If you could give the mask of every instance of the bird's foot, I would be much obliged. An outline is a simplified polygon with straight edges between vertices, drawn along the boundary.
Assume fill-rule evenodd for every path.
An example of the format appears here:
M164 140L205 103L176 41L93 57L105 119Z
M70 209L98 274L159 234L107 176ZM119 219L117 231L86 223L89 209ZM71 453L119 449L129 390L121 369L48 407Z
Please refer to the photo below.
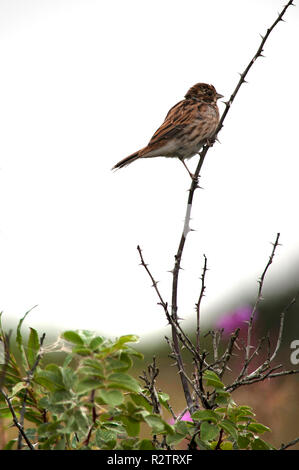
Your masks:
M184 160L185 159L180 159L182 158L178 159L182 162L189 175L192 180L196 180L198 179L196 175L192 173L191 173Z

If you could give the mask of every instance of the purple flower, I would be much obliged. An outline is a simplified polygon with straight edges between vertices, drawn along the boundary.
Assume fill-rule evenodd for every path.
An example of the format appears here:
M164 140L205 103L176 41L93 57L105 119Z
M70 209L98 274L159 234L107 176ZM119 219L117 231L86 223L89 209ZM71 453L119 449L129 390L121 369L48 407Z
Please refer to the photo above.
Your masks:
M246 325L245 322L249 320L252 312L252 306L246 305L227 313L222 316L217 320L215 325L217 329L223 329L225 334L229 334L237 328L243 329Z

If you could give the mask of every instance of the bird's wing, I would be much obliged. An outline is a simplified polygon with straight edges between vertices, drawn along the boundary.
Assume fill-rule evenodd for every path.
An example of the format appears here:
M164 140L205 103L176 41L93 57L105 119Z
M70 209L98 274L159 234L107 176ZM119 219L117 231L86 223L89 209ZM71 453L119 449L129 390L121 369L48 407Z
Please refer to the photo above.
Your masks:
M182 100L169 110L164 122L157 130L152 137L147 147L147 148L152 150L161 147L168 140L179 136L186 127L192 122L196 115L198 116L199 113L197 105L187 100Z

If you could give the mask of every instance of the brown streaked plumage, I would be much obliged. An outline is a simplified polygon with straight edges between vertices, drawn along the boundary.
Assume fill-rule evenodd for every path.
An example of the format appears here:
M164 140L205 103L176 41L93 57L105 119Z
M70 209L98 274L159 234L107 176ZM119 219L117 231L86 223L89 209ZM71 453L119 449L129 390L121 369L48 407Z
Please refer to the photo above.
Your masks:
M219 121L219 112L217 104L217 100L223 96L215 91L214 86L203 83L198 83L189 89L185 96L185 98L170 109L163 123L154 134L147 146L125 158L116 164L113 169L123 168L134 161L140 158L148 158L161 156L168 157L176 157L183 161L194 156L215 132Z

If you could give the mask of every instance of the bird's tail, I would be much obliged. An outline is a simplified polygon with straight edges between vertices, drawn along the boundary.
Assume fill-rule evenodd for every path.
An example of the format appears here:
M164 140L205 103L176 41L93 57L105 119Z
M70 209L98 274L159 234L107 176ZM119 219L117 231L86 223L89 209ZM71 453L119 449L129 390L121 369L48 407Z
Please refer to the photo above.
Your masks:
M113 166L112 170L117 169L123 168L124 167L128 165L133 162L139 158L139 155L140 151L138 151L134 153L123 159L117 163Z

